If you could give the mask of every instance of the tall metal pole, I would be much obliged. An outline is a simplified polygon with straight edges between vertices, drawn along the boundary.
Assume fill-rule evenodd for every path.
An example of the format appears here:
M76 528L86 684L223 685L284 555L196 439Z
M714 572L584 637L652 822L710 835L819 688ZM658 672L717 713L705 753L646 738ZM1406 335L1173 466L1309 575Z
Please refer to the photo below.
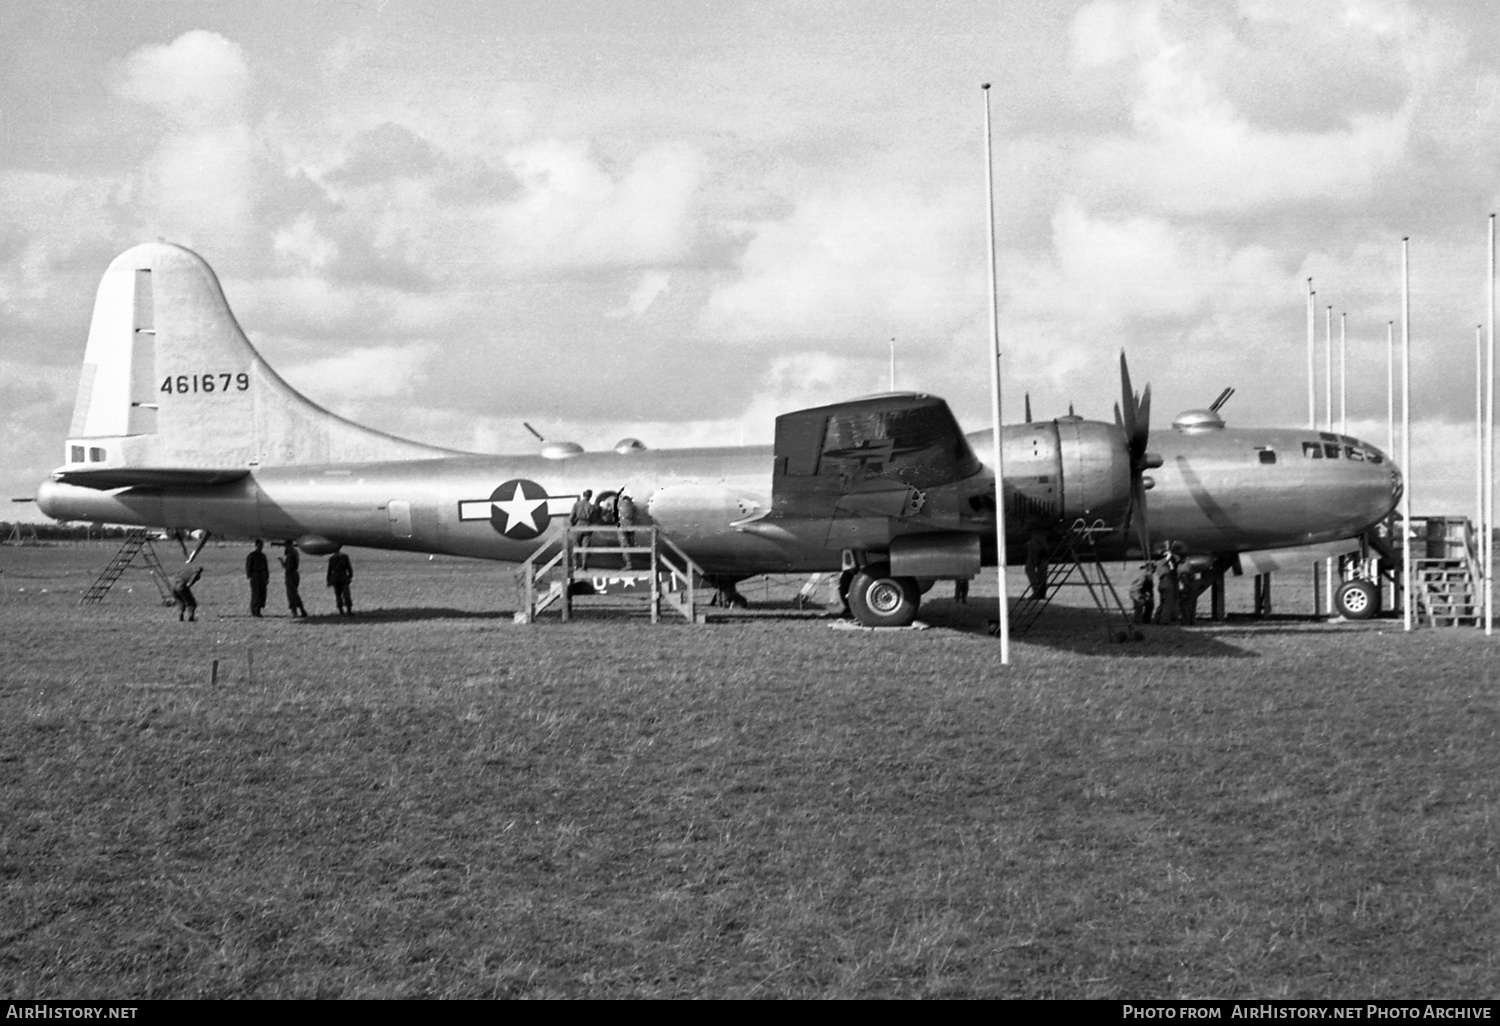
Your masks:
M1333 391L1331 323L1332 307L1330 303L1325 309L1325 334L1324 339L1325 357L1324 364L1325 386L1325 430L1330 433L1333 431Z
M895 345L896 341L893 336L890 341L889 383L889 391L896 392L895 377Z
M1483 379L1483 325L1476 325L1475 336L1475 393L1476 409L1475 430L1476 508L1475 521L1476 527L1482 529L1484 521L1484 441L1483 432L1484 410ZM1482 534L1474 539L1478 545L1478 557L1482 562L1484 551Z
M1402 359L1402 453L1401 464L1406 475L1402 498L1403 562L1402 577L1404 630L1409 632L1413 629L1412 586L1413 582L1412 561L1411 497L1412 491L1410 398L1410 346L1409 237L1402 237L1401 279Z
M1315 303L1316 293L1312 287L1313 280L1310 276L1307 280L1308 287L1306 312L1307 348L1307 375L1309 430L1315 432L1317 428L1316 411L1316 363L1315 358L1316 342L1315 319ZM1314 615L1318 615L1322 608L1322 576L1315 561L1312 566L1312 576Z
M1346 312L1341 312L1340 319L1340 341L1339 345L1340 359L1340 412L1339 433L1346 436L1348 432L1347 421L1347 385Z
M1484 468L1485 476L1485 499L1482 520L1482 566L1485 582L1485 632L1487 636L1493 634L1494 604L1493 576L1495 513L1495 332L1496 306L1496 218L1492 212L1489 219L1488 300L1487 360L1486 367L1486 415Z
M1394 386L1394 369L1395 365L1394 346L1394 321L1388 321L1387 378L1387 398L1388 432L1386 454L1393 460L1396 454L1395 443Z
M1324 363L1325 385L1325 431L1333 433L1333 390L1331 325L1332 305L1328 304L1325 310ZM1335 613L1335 557L1329 557L1324 560L1324 574L1327 613L1331 616ZM1324 610L1318 609L1319 614Z
M991 356L990 362L993 451L992 455L995 484L995 517L998 595L998 629L1001 665L1009 664L1009 624L1006 576L1005 504L1004 500L1001 432L1000 347L998 327L998 281L995 230L993 172L989 83L982 86L984 104L985 179L986 183L988 248L990 284Z

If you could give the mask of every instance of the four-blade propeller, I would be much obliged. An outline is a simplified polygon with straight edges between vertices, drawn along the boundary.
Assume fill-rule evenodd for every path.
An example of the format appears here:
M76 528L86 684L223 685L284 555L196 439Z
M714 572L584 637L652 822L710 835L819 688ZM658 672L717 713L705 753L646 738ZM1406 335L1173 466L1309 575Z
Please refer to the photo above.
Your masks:
M1160 455L1148 451L1150 406L1151 392L1149 383L1141 393L1133 392L1126 356L1122 350L1120 359L1122 394L1122 402L1115 405L1115 418L1124 433L1130 460L1131 476L1131 496L1126 520L1127 524L1134 522L1143 558L1149 559L1151 555L1150 535L1147 514L1146 492L1154 483L1145 474L1146 470L1160 467L1163 461Z

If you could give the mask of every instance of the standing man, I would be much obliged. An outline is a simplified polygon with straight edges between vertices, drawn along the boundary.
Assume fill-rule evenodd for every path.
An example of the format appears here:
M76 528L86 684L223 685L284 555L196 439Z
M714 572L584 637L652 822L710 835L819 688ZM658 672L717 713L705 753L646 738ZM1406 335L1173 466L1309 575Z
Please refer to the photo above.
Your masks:
M571 509L569 522L571 527L583 527L596 522L597 510L592 501L592 491L585 489ZM578 569L587 570L588 555L587 551L592 532L584 531L577 535L574 541L574 546L577 552L575 557Z
M353 576L352 563L339 545L329 558L327 573L327 585L334 589L336 605L340 614L353 615L351 587Z
M295 618L300 615L304 618L308 616L299 594L300 576L300 556L294 544L288 540L285 544L285 555L278 560L284 569L286 594L291 616Z
M1040 531L1033 531L1029 537L1026 553L1025 571L1032 590L1033 599L1040 600L1045 598L1048 574L1047 545L1046 535Z
M1141 565L1141 572L1132 585L1130 593L1134 609L1134 623L1139 624L1150 624L1153 618L1156 584L1154 577L1154 563L1148 562Z
M1158 590L1157 624L1178 623L1181 613L1178 583L1178 561L1169 543L1166 547L1164 556L1160 563L1157 586Z
M619 495L616 504L619 544L623 547L629 547L634 545L634 535L630 529L637 523L636 511L632 498L622 491ZM622 556L624 570L633 570L633 560L630 552L624 552Z
M1196 608L1198 592L1198 577L1190 565L1184 565L1179 569L1178 580L1179 610L1181 622L1186 626L1193 626L1196 622Z
M254 617L260 617L267 600L267 589L269 578L269 568L267 559L263 552L263 541L256 538L254 550L246 557L245 574L250 584L250 614Z

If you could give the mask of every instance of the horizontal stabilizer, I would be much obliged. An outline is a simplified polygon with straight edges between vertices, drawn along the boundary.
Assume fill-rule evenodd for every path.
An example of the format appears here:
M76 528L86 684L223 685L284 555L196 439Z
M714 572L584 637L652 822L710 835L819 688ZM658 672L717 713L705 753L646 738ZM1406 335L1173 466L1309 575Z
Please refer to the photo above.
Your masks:
M119 468L118 469L66 470L56 473L53 478L61 483L100 490L110 490L127 487L210 486L226 484L244 477L249 473L248 469L239 468L225 469L181 469Z

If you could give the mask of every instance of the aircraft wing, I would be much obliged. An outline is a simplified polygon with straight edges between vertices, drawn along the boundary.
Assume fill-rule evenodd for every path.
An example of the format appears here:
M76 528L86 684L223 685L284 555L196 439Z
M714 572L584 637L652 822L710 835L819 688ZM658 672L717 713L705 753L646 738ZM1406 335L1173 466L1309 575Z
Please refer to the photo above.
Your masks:
M104 491L128 487L147 487L210 486L225 484L244 477L250 472L246 468L200 469L136 468L119 467L109 468L58 471L53 476L56 482Z
M983 467L946 403L940 398L916 393L900 393L872 397L784 414L776 419L771 518L908 518L918 516L927 505L929 490L975 476Z

